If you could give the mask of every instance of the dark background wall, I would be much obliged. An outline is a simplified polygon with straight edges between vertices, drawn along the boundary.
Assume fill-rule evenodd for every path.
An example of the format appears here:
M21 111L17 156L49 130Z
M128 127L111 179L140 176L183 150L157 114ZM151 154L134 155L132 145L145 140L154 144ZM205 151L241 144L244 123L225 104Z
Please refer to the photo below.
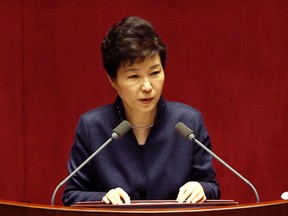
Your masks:
M112 102L115 95L108 82L102 66L100 52L100 42L111 25L126 15L136 15L151 21L168 46L168 62L166 70L166 85L163 93L166 99L187 103L202 111L216 153L253 183L257 189L262 201L279 199L282 192L288 190L287 177L288 151L287 142L288 122L288 0L162 0L157 1L122 0L0 0L0 135L1 139L0 161L1 179L0 199L6 199L49 204L52 193L57 184L66 177L66 165L76 126L80 114L96 106ZM233 199L242 203L255 201L254 194L248 186L216 161L214 163L222 190L222 199ZM61 189L57 196L56 204L60 204Z

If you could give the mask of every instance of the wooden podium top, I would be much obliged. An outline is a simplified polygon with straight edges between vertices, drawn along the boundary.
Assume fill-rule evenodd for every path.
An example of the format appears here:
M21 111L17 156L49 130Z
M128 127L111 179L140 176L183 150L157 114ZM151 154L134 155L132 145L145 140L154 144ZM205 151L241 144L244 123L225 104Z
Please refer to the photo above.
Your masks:
M199 204L196 206L192 204L177 204L172 201L159 202L155 201L150 202L146 201L132 203L130 206L126 205L113 206L113 205L102 204L93 202L86 203L84 207L82 202L77 205L69 207L44 205L38 204L31 204L4 200L0 200L0 209L1 215L17 216L24 215L34 216L38 215L45 216L71 216L80 215L85 216L92 215L101 216L103 215L108 216L131 215L131 216L147 214L158 214L162 216L168 215L169 216L184 216L188 215L197 216L211 216L215 215L220 216L229 216L233 215L238 216L270 216L274 214L278 216L286 216L288 211L288 201L280 200L259 203L239 204L233 204L234 201L216 201L216 204L209 203ZM229 205L223 206L225 202ZM86 204L92 205L88 208Z
M144 210L151 209L178 209L176 210L183 209L189 209L199 207L197 208L209 207L214 206L212 207L221 206L236 205L239 203L233 200L207 200L203 203L198 203L194 204L188 203L179 203L175 200L132 200L130 204L112 205L108 205L100 201L93 201L79 202L76 204L72 206L75 207L91 207L97 209L102 208L106 208L108 207L112 209L146 209Z

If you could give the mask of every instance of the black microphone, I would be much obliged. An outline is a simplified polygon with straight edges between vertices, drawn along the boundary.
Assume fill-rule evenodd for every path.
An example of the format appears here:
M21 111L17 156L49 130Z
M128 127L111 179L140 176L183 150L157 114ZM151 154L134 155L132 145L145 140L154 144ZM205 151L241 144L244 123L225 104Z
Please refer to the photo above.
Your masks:
M110 138L101 146L90 156L78 167L57 186L54 191L51 200L51 205L54 206L54 202L56 194L60 187L62 186L75 174L83 167L94 157L105 147L109 144L112 140L121 138L124 135L131 129L131 125L128 121L124 120L112 131L112 134Z
M219 157L215 154L203 144L198 140L196 139L193 131L183 123L182 122L178 122L175 127L177 131L178 132L185 138L191 141L193 140L201 147L205 150L211 155L215 158L227 168L235 174L246 183L251 187L255 194L257 203L258 202L260 202L258 193L255 187L245 178L241 175L234 169Z

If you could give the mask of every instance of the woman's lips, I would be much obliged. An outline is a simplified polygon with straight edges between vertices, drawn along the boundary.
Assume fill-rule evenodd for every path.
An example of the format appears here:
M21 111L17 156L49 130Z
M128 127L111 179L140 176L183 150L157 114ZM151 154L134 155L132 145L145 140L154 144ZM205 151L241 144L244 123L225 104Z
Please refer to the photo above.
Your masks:
M150 103L153 99L154 98L146 98L144 99L140 99L141 102L146 104Z

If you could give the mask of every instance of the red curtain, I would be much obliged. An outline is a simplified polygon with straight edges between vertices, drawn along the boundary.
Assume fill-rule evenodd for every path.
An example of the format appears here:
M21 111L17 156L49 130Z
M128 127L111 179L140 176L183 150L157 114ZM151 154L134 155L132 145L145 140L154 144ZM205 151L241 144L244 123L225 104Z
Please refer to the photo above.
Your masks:
M247 1L213 0L209 1L187 0L138 1L134 0L119 1L115 0L84 1L76 0L13 0L1 0L0 6L0 111L2 115L0 123L1 148L0 155L1 184L0 199L6 199L49 204L52 193L57 184L66 177L66 165L76 126L80 114L96 106L112 102L115 94L109 84L101 62L100 43L109 27L124 16L136 15L151 21L168 46L168 59L164 95L167 99L187 103L202 111L208 129L211 137L214 151L255 185L259 193L261 201L279 199L282 192L288 190L287 178L288 150L286 137L288 114L288 2L284 0L267 0ZM218 162L213 161L222 190L222 199L233 199L242 203L255 201L253 191ZM61 190L57 196L56 203L60 204Z

